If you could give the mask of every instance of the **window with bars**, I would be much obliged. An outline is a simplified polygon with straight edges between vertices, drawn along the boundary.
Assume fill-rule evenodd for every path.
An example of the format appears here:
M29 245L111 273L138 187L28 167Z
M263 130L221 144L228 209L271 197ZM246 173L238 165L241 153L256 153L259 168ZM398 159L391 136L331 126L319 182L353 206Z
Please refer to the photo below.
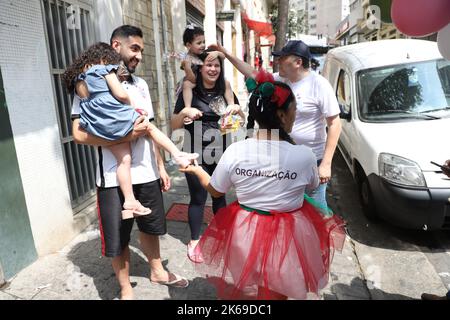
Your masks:
M58 123L70 193L71 200L75 213L95 194L95 174L96 154L93 147L77 144L73 141L72 132L71 110L73 95L66 90L61 78L66 68L78 54L94 42L94 37L91 13L93 9L87 5L78 1L46 0L41 0L41 3L46 31L47 44L49 52L55 99L57 106Z

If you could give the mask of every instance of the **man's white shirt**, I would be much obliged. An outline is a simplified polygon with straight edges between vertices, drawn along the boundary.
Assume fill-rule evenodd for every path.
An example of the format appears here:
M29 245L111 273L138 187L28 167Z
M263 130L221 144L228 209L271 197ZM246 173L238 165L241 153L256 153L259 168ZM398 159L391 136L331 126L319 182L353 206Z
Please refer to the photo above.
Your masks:
M296 119L292 131L290 135L297 144L305 145L311 148L318 159L323 159L327 136L326 129L326 118L338 115L340 111L336 97L331 85L324 77L314 72L311 72L306 78L296 82L292 82L285 78L280 77L278 73L274 73L275 80L286 83L292 90L295 96L297 104Z
M131 168L131 176L132 184L141 184L151 182L160 178L157 168L152 140L144 136L130 142L132 159ZM104 188L115 187L119 186L116 175L117 167L117 160L107 147L97 147L97 152L96 185ZM154 117L154 112L148 86L145 80L136 76L132 76L133 82L121 82L124 88L139 108L145 110L148 114L148 118L151 119ZM75 95L72 107L72 118L76 118L80 113L80 101L79 97Z

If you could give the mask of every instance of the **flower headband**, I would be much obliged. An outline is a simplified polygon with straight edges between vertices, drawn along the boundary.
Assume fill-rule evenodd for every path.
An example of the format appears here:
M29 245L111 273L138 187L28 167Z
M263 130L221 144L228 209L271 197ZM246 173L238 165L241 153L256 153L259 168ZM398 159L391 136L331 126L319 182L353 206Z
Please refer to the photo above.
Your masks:
M190 23L192 24L188 24L186 27L186 29L194 30L195 28L194 24Z
M271 102L274 102L279 108L283 106L290 94L290 90L277 85L275 85L275 81L273 75L264 70L260 70L256 75L255 78L248 78L246 81L246 85L249 92L253 93L259 84L259 98L264 98L271 97Z

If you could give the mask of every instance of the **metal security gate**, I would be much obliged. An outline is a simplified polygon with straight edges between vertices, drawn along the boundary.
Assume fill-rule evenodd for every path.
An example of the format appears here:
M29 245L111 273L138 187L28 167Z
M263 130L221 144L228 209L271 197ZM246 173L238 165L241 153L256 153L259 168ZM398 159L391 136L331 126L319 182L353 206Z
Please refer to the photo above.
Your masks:
M204 26L204 17L200 11L187 1L185 2L186 12L186 16L187 24L192 24L199 27L203 28ZM223 43L223 31L218 27L216 27L217 37L218 43L222 45Z
M86 2L53 0L41 0L48 48L50 58L55 100L57 104L58 121L60 132L60 137L63 149L66 171L70 192L72 207L81 209L83 204L95 194L95 174L96 154L93 147L74 144L72 134L71 108L73 96L68 93L61 79L65 69L79 53L95 42L91 15L92 9Z
M186 8L186 14L187 24L193 24L196 26L203 28L204 17L199 10L198 10L192 5L191 5L187 0L185 4Z

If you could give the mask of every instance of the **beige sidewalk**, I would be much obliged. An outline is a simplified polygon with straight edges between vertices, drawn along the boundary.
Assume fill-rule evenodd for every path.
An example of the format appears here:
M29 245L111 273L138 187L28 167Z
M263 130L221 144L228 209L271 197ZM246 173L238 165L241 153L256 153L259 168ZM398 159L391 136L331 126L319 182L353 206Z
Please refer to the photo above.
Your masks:
M0 300L11 299L60 299L77 300L118 299L119 289L109 259L101 256L100 240L98 226L94 223L63 249L57 253L43 257L22 271L5 287L0 290ZM161 251L163 262L166 268L189 279L190 283L189 287L182 289L153 284L148 279L149 272L145 257L139 248L138 240L138 232L135 228L132 233L131 250L131 280L135 285L135 298L141 300L161 300L166 299L185 300L216 299L215 289L203 278L196 274L192 264L186 255L186 245L191 236L187 222L168 221L168 233L161 237ZM335 254L330 276L330 283L323 292L324 300L349 299L370 299L369 293L362 279L350 239L347 238L343 252ZM164 195L166 212L173 203L189 203L189 195L184 176L174 168L169 168L169 172L172 178L172 189ZM229 194L226 199L231 202L235 199L233 194ZM333 207L333 196L329 197L331 207Z

